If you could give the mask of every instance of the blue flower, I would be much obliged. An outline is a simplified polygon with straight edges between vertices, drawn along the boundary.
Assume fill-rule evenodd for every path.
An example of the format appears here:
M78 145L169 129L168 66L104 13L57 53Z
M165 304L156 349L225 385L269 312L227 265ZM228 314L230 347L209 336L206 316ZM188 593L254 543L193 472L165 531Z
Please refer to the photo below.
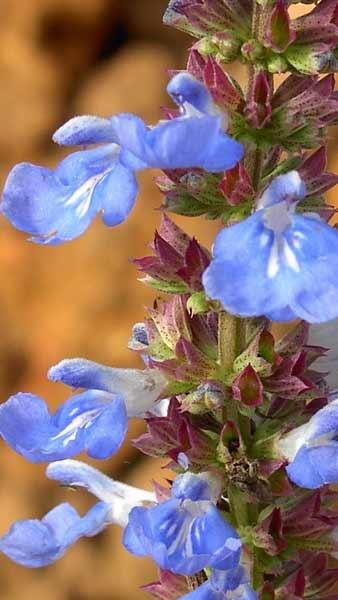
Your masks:
M133 171L123 166L119 160L119 148L114 144L108 144L97 148L73 153L65 159L53 170L28 163L20 163L13 168L8 177L4 187L1 211L17 229L27 232L32 236L31 241L49 245L55 245L76 238L86 230L98 212L103 212L103 222L108 226L114 226L121 223L127 218L135 203L138 187ZM84 132L87 128L83 123Z
M72 506L67 503L63 503L51 510L42 520L32 519L16 522L5 535L0 538L0 551L16 562L27 567L40 567L50 564L62 556L70 545L74 544L80 537L94 536L110 524L116 524L124 528L127 521L129 512L133 507L146 502L155 502L155 497L153 493L128 486L112 480L95 469L78 461L67 460L50 464L47 469L47 474L51 479L55 479L66 485L85 487L100 500L82 518Z
M216 108L206 87L190 75L186 73L180 73L173 78L166 89L180 108L180 117L167 121L163 121L153 128L148 128L140 118L130 114L123 114L113 117L112 121L118 142L121 147L120 161L127 167L136 169L151 168L173 169L198 167L213 172L222 172L235 166L243 156L243 146L228 136L223 130L223 116Z
M203 275L203 282L206 292L212 298L220 301L226 311L243 316L255 316L264 315L272 320L285 321L301 318L311 323L322 322L335 318L338 314L338 231L311 214L305 215L295 214L295 204L305 196L304 185L297 172L292 171L275 179L263 195L254 214L239 224L223 229L216 238L213 253L213 259Z
M326 484L333 484L338 483L338 398L320 410L305 424L291 431L282 437L278 443L279 450L290 463L286 468L289 478L300 487L311 489L316 489Z
M59 381L76 388L87 388L85 392L71 397L58 409L54 415L50 415L45 402L37 396L31 394L19 393L0 406L0 434L11 447L32 462L42 462L69 458L85 450L91 457L101 459L107 458L117 451L124 440L127 430L128 418L144 416L148 411L163 409L161 401L156 402L167 381L159 371L154 369L141 370L112 368L84 359L65 359L50 369L49 378L54 381Z
M180 600L258 600L258 596L250 586L244 568L240 566L236 568L226 571L212 571L210 578L202 585L190 593L183 596Z
M102 391L122 396L126 407L127 417L143 417L147 411L152 411L157 406L156 402L165 386L166 380L158 369L123 369L110 367L82 358L74 358L72 359L65 359L49 369L48 375L49 379L55 382L61 382L74 388L82 388Z
M187 473L177 478L172 488L172 498L150 508L140 507L134 508L129 515L129 522L124 533L124 545L131 552L139 556L150 556L163 569L176 573L187 575L191 575L207 567L222 569L237 568L240 556L241 544L238 534L225 520L215 505L215 499L207 480L200 476Z
M187 73L180 73L173 78L168 87L168 91L181 110L179 116L170 120L161 122L154 127L149 127L137 116L130 114L122 114L107 118L92 116L82 116L73 118L56 131L53 138L56 143L67 145L103 144L97 148L76 152L67 157L53 170L27 163L17 164L10 173L4 187L1 211L15 227L32 235L32 241L44 244L55 245L76 238L85 231L97 213L102 213L104 223L108 226L118 225L126 219L134 205L138 190L134 171L149 168L171 169L197 167L216 172L231 168L240 160L243 154L243 147L224 133L222 116L215 106L207 89Z
M80 517L76 510L69 503L62 503L49 512L42 520L34 519L25 520L16 522L10 529L7 534L0 538L0 551L7 555L12 561L27 567L41 567L49 564L62 557L67 548L74 543L81 537L95 535L104 528L109 508L103 503L98 503L90 509L84 517Z
M30 394L20 393L13 396L0 406L0 434L7 443L17 452L32 462L43 462L71 457L83 451L93 458L102 459L108 458L119 449L125 437L127 429L127 416L124 400L119 396L96 390L91 390L69 398L52 416L48 411L46 404L40 397Z

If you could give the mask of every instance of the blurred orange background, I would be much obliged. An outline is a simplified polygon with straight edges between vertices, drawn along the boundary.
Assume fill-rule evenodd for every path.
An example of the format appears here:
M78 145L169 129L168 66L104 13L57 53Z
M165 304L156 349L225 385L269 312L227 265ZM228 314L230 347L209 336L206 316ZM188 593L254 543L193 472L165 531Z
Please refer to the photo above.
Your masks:
M183 68L190 39L181 33L163 26L161 20L168 0L2 0L0 8L0 166L2 183L12 164L23 160L53 166L64 154L50 142L52 132L68 118L76 114L112 114L120 111L137 113L151 124L161 117L160 106L169 102L165 92L168 68ZM0 318L1 328L0 351L1 400L18 391L29 391L43 396L54 410L69 392L62 386L46 381L46 370L64 357L82 356L114 366L141 367L140 360L126 348L132 325L143 318L145 305L152 303L154 294L137 281L137 273L128 258L144 255L160 218L157 208L162 200L153 182L154 173L147 172L141 175L141 192L134 213L123 226L108 230L98 219L82 238L56 248L36 246L2 220L0 234ZM130 556L121 546L121 530L112 527L95 539L81 541L53 566L38 570L27 570L0 556L0 595L3 600L120 600L149 598L138 587L157 578L151 562ZM83 491L72 492L46 480L43 466L31 465L1 443L0 508L0 535L16 519L40 517L60 501L69 501L83 512L90 501ZM159 463L138 455L127 442L118 455L96 465L112 476L134 485L149 487L151 479L166 476ZM216 226L199 219L175 219L206 245L210 245ZM131 439L142 430L139 422L130 426Z

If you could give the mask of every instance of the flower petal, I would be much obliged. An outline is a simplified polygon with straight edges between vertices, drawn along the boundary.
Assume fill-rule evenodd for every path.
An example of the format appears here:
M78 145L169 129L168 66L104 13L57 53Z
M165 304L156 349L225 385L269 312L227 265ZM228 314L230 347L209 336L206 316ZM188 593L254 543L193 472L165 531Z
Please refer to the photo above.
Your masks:
M105 225L110 227L118 225L124 222L134 207L138 192L138 184L133 171L124 167L121 163L116 163L113 169L106 174L98 183L95 189L94 194L95 201L103 212L102 219Z
M286 467L287 472L290 479L299 486L308 489L316 489L321 487L326 484L333 484L338 483L338 441L333 443L316 447L303 446L296 455L295 460Z
M226 523L221 514L211 502L194 502L186 499L182 504L179 500L171 499L151 508L135 508L130 512L129 522L124 534L124 545L131 552L138 555L149 555L162 568L180 574L191 575L208 566L212 566L223 569L237 567L239 559L241 543L236 533L230 525Z
M123 164L130 168L155 168L170 169L199 167L211 171L223 171L236 165L243 155L243 146L222 132L221 126L221 117L204 115L198 117L178 118L163 122L148 130L140 118L127 114L123 114L113 117L113 123L122 149L120 159ZM136 157L140 162L140 167L135 166L132 157Z
M54 231L61 207L66 198L67 191L51 170L27 163L20 163L12 169L5 184L2 198L1 211L17 229L28 232L33 235L47 235Z
M62 145L84 145L115 142L117 140L110 120L108 119L96 116L78 116L69 120L56 131L53 136L53 141Z
M56 382L62 382L67 385L77 388L95 389L104 391L123 396L127 411L129 417L141 416L147 411L151 410L154 404L160 395L164 387L166 382L159 370L153 369L138 370L136 369L123 369L113 368L93 362L89 360L78 358L66 359L51 368L48 373L49 379Z
M285 233L285 237L300 267L299 273L293 273L292 281L290 285L292 297L290 304L292 310L301 318L311 323L322 322L336 318L338 313L338 231L322 221L308 217L295 215L292 228Z
M298 172L294 170L282 175L275 177L263 194L258 203L257 209L267 208L283 201L287 202L291 205L297 201L302 200L306 194L306 187Z
M196 501L199 500L212 500L212 492L210 484L207 478L200 475L196 475L190 472L188 472L176 478L172 486L172 496L178 499L188 499Z
M19 164L11 171L5 185L1 210L14 226L33 235L33 241L44 244L54 245L76 238L84 232L99 211L104 211L103 221L110 226L120 224L128 215L134 204L137 191L137 184L133 173L118 162L118 149L114 143L91 150L76 152L68 156L56 167L55 171L26 163Z
M260 210L239 224L223 229L216 238L214 249L214 258L202 277L207 294L212 298L219 300L227 311L244 316L264 315L282 320L289 320L297 316L309 322L318 322L334 319L338 312L338 231L318 220L305 216L295 215L291 217L290 224L279 233L265 226L265 210ZM232 282L236 273L236 285Z
M41 462L66 458L84 451L94 458L106 458L117 451L124 439L127 427L127 417L123 399L100 391L89 391L71 398L52 417L48 412L45 402L38 397L30 394L17 394L0 406L0 434L14 450L32 462Z
M96 534L106 526L106 518L109 507L103 503L99 503L92 507L84 517L80 517L75 509L67 503L63 503L51 510L41 521L36 519L19 521L12 526L6 535L0 538L0 551L19 564L29 567L40 567L50 564L62 556L67 548L83 536L91 536Z
M65 455L53 458L57 460L73 456L80 451L86 450L87 454L93 458L102 459L108 458L118 450L123 442L127 431L127 416L124 400L119 396L96 390L89 390L83 393L72 397L62 406L58 409L53 418L58 433L50 439L46 448Z
M125 527L128 521L128 516L132 508L136 506L141 505L145 502L152 503L156 503L156 496L153 492L133 487L111 479L96 469L82 462L73 460L65 460L50 463L47 468L46 473L49 478L58 481L64 485L84 487L100 500L110 506L110 522Z
M288 299L285 294L285 288L280 291L270 284L267 274L267 267L273 242L273 233L264 227L263 216L263 211L258 211L243 222L224 229L217 235L213 248L214 257L209 266L203 274L203 284L208 296L221 302L224 308L230 312L244 316L261 315L286 305Z
M180 72L171 79L167 87L167 91L175 103L183 109L186 102L202 113L213 115L217 114L217 109L214 104L208 88L200 82L188 72Z
M121 147L120 161L125 166L134 170L139 170L148 167L147 156L146 136L148 130L144 122L140 117L127 113L122 113L111 118L112 124L118 140L118 143Z

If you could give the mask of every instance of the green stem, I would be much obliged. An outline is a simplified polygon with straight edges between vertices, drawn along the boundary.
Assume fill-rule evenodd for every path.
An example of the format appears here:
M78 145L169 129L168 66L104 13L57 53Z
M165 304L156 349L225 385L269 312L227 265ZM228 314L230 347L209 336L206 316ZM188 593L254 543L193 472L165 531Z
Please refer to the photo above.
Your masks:
M230 314L224 311L219 312L218 333L218 363L223 371L228 372L232 370L234 361L239 354L244 350L246 342L246 324L245 320Z
M235 359L243 350L245 346L245 321L222 310L219 314L218 335L218 361L221 371L221 376L231 373ZM231 420L238 424L239 418L237 403L230 397L226 407L227 419Z
M260 23L261 11L261 7L256 0L254 0L253 4L253 8L252 29L252 35L256 40L259 36Z
M252 179L253 187L255 191L258 191L261 178L263 165L264 155L263 151L258 147L257 147L254 152L253 158L252 175Z
M218 332L218 361L222 370L226 372L231 371L236 356L237 342L236 338L237 336L237 328L236 317L226 312L223 311L219 313Z

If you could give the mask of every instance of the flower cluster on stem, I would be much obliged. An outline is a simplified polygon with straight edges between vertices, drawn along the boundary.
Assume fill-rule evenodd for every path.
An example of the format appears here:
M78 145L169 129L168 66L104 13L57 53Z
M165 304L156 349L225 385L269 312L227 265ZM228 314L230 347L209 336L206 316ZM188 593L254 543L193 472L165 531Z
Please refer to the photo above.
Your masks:
M27 163L16 165L9 174L2 193L1 212L16 228L29 234L33 242L58 246L84 233L99 212L106 227L118 226L127 219L138 195L137 173L142 169L161 168L157 183L163 195L162 216L149 255L133 260L145 283L162 295L134 327L128 347L143 360L143 369L124 369L98 364L83 358L67 358L50 368L48 378L78 390L52 415L43 399L29 393L17 393L0 406L0 435L7 444L31 462L47 462L47 477L63 484L87 488L98 501L83 517L67 502L56 507L41 519L18 521L0 539L0 550L19 564L34 568L52 563L82 536L93 536L112 523L123 528L123 545L136 556L150 556L159 568L159 581L144 586L147 592L163 600L333 600L337 598L338 512L338 460L338 231L329 221L336 210L325 202L324 193L337 183L337 176L326 170L327 127L337 123L338 100L333 77L337 65L338 13L336 0L321 0L304 15L292 19L288 0L170 0L163 21L198 38L189 52L186 68L172 76L166 90L176 106L165 109L165 119L150 127L133 114L75 117L56 130L54 142L68 146L96 145L70 154L53 170ZM164 486L156 482L153 491L132 488L73 458L81 452L102 460L119 451L131 418L144 418L148 430L132 443L147 456L167 458L174 478ZM211 252L184 232L167 213L221 220ZM225 64L235 60L245 63L248 72L246 90L226 72ZM273 321L288 323L288 332L282 337L275 336ZM275 74L285 73L284 81L276 86Z

